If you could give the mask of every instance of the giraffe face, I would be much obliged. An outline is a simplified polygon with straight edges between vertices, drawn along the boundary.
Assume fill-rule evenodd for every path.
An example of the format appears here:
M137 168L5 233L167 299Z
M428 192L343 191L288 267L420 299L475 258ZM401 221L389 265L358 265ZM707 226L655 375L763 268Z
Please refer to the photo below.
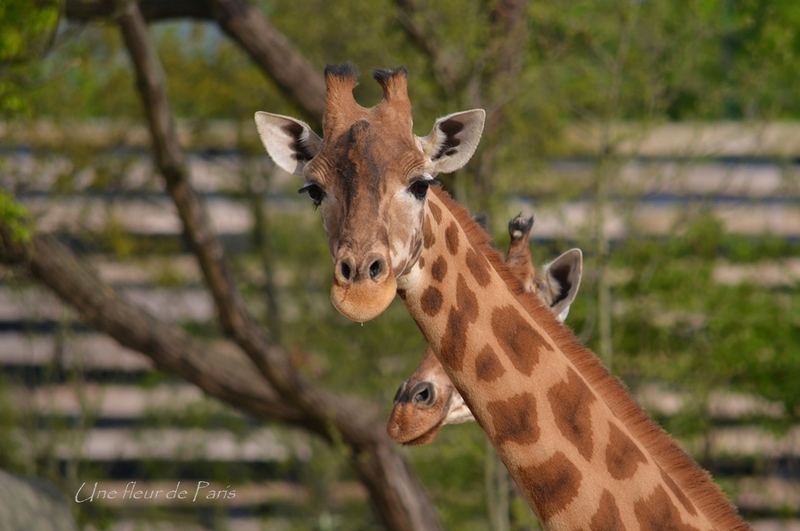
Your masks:
M320 152L305 168L306 187L316 194L312 198L319 207L334 262L334 270L331 300L338 310L351 319L365 321L381 313L395 297L397 281L415 261L421 249L426 193L433 179L426 171L424 159L409 130L407 135L395 134L381 122L372 123L363 118L349 126L332 142L324 143Z
M362 322L376 317L392 302L397 290L397 282L411 271L422 249L427 190L437 173L454 171L464 165L473 154L481 134L485 114L481 109L453 114L437 120L430 134L421 138L412 133L411 107L407 94L407 73L405 68L376 71L374 77L383 89L383 100L373 108L363 108L353 100L352 90L356 83L357 72L351 64L326 68L327 98L322 140L304 123L290 118L266 113L256 113L256 122L262 141L275 162L286 170L305 177L305 185L301 188L320 210L334 264L331 299L335 307L348 318Z

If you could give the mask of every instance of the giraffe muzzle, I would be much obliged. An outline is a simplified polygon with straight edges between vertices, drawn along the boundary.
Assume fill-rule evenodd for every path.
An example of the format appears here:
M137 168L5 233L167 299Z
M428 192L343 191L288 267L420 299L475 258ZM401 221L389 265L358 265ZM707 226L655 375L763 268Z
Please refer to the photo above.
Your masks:
M331 292L331 301L340 313L352 320L360 322L364 322L375 318L386 309L395 297L397 286L395 279L386 257L377 252L371 252L362 257L357 257L351 253L346 251L339 253L334 266L334 277Z

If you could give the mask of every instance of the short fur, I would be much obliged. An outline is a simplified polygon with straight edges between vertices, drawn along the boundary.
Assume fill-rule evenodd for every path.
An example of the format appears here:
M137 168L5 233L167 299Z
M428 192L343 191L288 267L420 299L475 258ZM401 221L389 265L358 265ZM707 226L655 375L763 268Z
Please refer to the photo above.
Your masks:
M484 254L514 294L575 366L580 373L659 465L667 473L718 530L742 531L750 529L715 483L710 478L676 442L642 411L619 380L611 376L595 355L581 345L570 329L558 321L536 296L525 291L520 281L511 273L498 252L489 245L489 237L469 215L467 209L453 201L446 192L436 189L431 190L445 204L465 231L468 237Z

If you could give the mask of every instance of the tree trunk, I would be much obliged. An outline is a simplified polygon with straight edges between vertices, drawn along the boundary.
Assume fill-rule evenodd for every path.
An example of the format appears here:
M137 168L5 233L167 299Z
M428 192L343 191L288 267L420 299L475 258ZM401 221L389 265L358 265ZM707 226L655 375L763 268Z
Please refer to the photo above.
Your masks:
M77 531L77 526L73 518L67 501L54 486L42 480L35 478L23 478L0 470L0 530L7 531Z

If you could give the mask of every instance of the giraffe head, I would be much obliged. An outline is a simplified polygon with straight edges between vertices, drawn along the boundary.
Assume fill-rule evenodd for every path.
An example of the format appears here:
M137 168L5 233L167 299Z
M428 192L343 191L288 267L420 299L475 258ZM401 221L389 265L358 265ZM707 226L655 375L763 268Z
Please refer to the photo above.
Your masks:
M394 407L387 424L387 432L395 441L408 445L421 445L431 442L443 425L463 423L475 420L468 406L449 378L432 350L428 348L414 374L400 386L394 398ZM533 223L533 217L523 218L520 214L509 223L510 244L506 262L512 272L523 284L526 290L535 294L546 303L562 322L567 316L571 304L578 292L582 271L582 252L576 248L569 250L544 267L543 278L538 277L531 261L529 242L529 236Z
M351 93L356 84L358 73L353 65L346 63L338 67L329 65L325 71L327 94L322 138L318 137L306 123L287 117L258 111L255 118L261 140L274 161L286 171L304 176L306 182L300 191L307 193L320 210L334 264L334 274L331 297L334 306L348 318L362 322L378 316L394 300L399 280L411 271L422 247L426 195L437 174L455 171L464 165L475 151L483 128L485 113L481 109L452 114L436 121L430 134L422 138L413 135L411 108L407 93L407 72L405 68L375 71L373 76L383 89L382 101L372 108L360 107Z

